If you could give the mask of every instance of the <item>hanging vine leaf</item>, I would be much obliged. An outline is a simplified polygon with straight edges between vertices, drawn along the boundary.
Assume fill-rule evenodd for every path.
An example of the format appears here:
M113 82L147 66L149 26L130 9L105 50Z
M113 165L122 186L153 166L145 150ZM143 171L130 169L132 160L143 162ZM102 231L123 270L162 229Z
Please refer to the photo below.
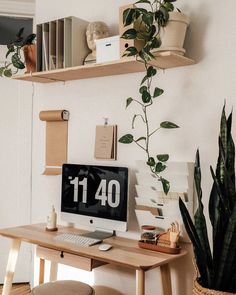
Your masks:
M169 157L169 155L167 154L160 154L156 156L157 158L160 162L164 162L168 161Z
M170 129L179 128L179 126L174 123L167 121L165 121L161 123L160 126L161 128Z
M124 26L128 26L129 25L133 22L133 18L135 14L135 9L131 8L126 9L123 13L123 22Z
M170 189L170 185L169 181L163 178L161 178L160 181L161 181L164 193L167 195Z
M151 96L149 92L145 90L142 92L142 101L145 103L149 103L151 100Z
M137 37L137 31L134 29L129 29L125 31L121 37L121 38L128 39L136 39Z
M155 166L155 159L153 157L149 157L148 162L147 160L147 165L153 167L151 166Z
M128 99L127 97L126 104L126 109L132 102L133 100L130 96Z
M155 98L163 94L164 92L164 90L157 87L156 87L154 91L153 98Z
M14 66L15 67L18 69L23 69L25 68L24 64L20 59L19 55L16 53L12 56L12 63Z
M119 139L119 142L125 144L129 144L133 142L134 140L133 135L129 134L127 134L123 136Z
M158 174L159 173L165 170L167 166L162 164L163 163L159 162L156 164L155 170Z

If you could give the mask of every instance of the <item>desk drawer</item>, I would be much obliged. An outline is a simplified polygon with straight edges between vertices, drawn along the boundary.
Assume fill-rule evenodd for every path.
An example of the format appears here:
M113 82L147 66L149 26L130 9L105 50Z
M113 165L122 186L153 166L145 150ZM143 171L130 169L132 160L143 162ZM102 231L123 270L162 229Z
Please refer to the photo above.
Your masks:
M89 258L83 257L78 255L72 254L62 251L55 250L39 246L37 246L36 253L36 255L40 258L58 263L67 265L81 269L88 271L92 271L95 268L103 265L106 264L106 263Z

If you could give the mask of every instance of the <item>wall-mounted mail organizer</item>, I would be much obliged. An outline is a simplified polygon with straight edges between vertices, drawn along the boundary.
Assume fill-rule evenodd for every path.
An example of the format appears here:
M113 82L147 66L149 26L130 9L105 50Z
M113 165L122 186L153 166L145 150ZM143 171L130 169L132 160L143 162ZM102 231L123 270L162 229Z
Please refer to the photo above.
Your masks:
M165 171L163 171L161 175L165 178L169 180L171 187L168 195L165 195L162 188L161 182L157 180L154 174L151 173L149 168L144 161L137 161L137 171L136 175L137 181L136 189L137 195L135 199L136 203L136 208L135 210L138 222L140 227L145 224L154 225L161 229L166 230L172 222L176 221L180 224L181 234L181 240L185 242L189 242L188 236L185 230L180 212L178 199L181 197L188 209L191 216L193 216L194 204L194 163L180 162L167 162L167 167Z
M44 71L59 69L76 66L82 65L85 58L89 54L89 49L87 45L86 36L86 29L88 25L87 21L72 16L64 18L55 20L41 24L37 24L37 72Z
M49 110L47 111L40 111L39 117L41 121L46 121L46 134L45 157L45 169L43 173L45 175L60 175L62 172L62 164L67 163L67 157L68 135L68 128L69 112L65 110Z

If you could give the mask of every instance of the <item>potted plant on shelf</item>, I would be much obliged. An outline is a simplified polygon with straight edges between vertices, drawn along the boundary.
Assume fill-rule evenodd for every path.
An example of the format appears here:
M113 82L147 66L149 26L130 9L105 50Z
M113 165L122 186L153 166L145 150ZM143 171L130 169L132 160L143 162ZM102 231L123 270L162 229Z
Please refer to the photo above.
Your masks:
M139 105L141 109L140 113L134 115L132 122L132 128L134 128L136 120L140 119L145 126L146 134L136 138L131 134L126 134L119 139L119 143L128 144L134 143L145 152L148 166L149 166L151 171L162 184L163 189L166 195L170 188L169 181L161 176L160 173L165 170L167 162L169 158L169 154L158 154L155 156L151 156L150 149L151 139L158 130L162 129L168 129L179 128L175 123L168 121L161 122L159 126L153 130L150 129L149 117L148 113L155 103L158 97L162 95L164 91L161 88L153 86L153 80L157 74L157 70L149 64L156 58L153 53L155 51L161 46L161 39L160 35L161 29L167 26L169 18L169 14L175 9L173 3L177 0L162 0L158 1L140 0L134 4L147 4L147 9L134 6L126 9L123 13L123 21L124 27L130 26L121 37L127 40L134 40L135 45L139 40L142 45L141 48L130 46L124 51L124 56L132 56L144 63L145 70L145 74L139 87L140 99L136 99L129 97L126 102L126 107L130 106L131 103L135 103Z
M4 64L4 66L0 67L0 76L10 77L14 74L15 74L20 70L24 69L26 66L26 73L34 72L36 69L36 46L34 42L35 42L36 34L32 34L28 35L25 39L23 36L24 30L22 27L16 35L17 39L15 41L7 45L8 50L6 54L6 60ZM23 51L24 57L24 61L22 61L22 49ZM10 61L9 59L10 56Z
M202 201L201 178L201 173L199 153L197 150L195 166L195 183L198 200L198 208L195 215L195 225L193 222L183 202L179 199L180 209L184 224L193 245L196 263L198 271L197 277L194 283L193 295L203 294L201 295L213 294L236 294L236 200L235 177L235 148L231 133L232 117L232 113L226 118L224 105L222 113L219 140L219 153L217 165L215 173L211 166L210 169L213 180L213 185L209 199L209 213L212 229L212 252L211 250L208 235L206 221L204 214Z

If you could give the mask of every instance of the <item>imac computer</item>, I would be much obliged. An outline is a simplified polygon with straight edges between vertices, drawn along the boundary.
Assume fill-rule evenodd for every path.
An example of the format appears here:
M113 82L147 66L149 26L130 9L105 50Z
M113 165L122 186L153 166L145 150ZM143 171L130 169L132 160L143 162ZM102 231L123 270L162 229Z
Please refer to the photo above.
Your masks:
M64 164L62 171L61 211L61 216L63 220L74 223L78 227L81 225L88 226L99 231L110 232L110 236L115 231L127 231L128 205L128 168L122 167L85 165L75 164Z

